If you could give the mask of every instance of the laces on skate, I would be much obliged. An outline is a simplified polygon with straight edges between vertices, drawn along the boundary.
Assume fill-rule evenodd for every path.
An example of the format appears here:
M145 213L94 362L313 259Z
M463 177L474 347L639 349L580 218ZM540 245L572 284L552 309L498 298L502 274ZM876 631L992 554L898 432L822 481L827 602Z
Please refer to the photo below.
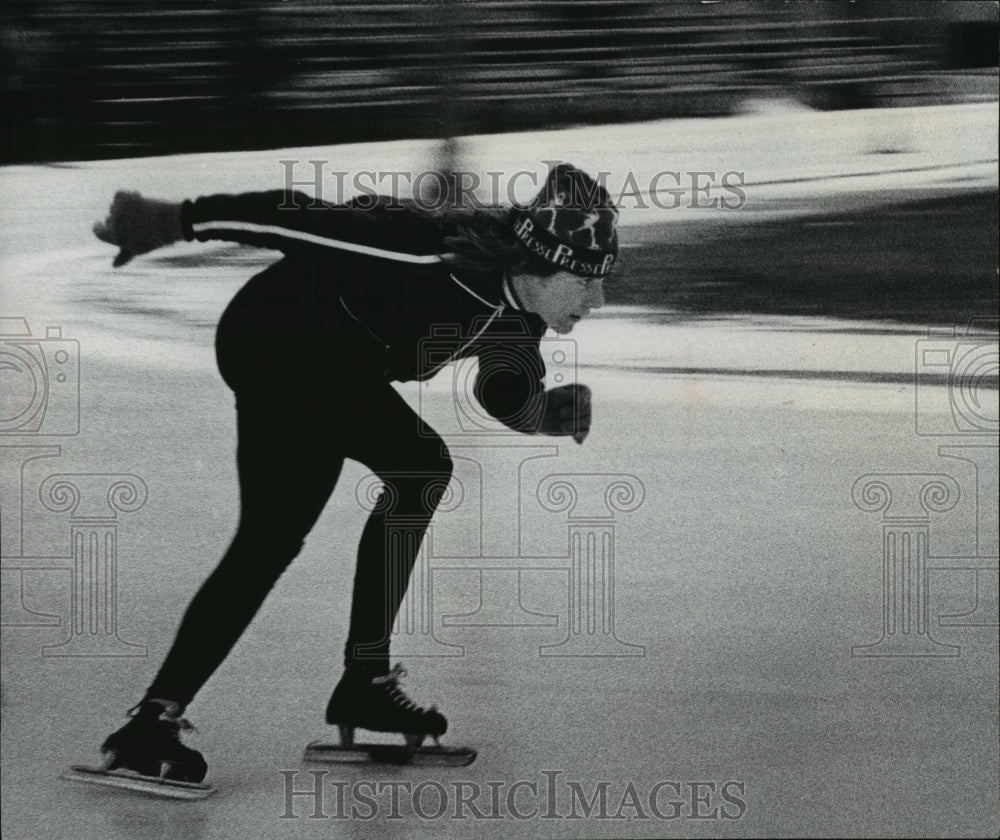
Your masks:
M149 698L141 701L127 711L127 716L133 718L140 714L144 706L151 704L159 705L163 710L158 716L157 720L176 725L179 730L197 732L197 728L185 718L180 716L180 705L173 701L159 698Z
M364 764L370 762L406 765L443 766L465 766L476 758L476 750L465 747L446 747L441 745L440 738L448 729L447 719L433 706L421 707L407 696L400 683L407 671L398 663L388 673L375 676L359 667L348 667L327 705L326 722L339 728L339 743L324 739L308 743L305 753L305 760L326 763ZM356 728L381 733L397 733L403 737L404 745L359 741L355 736ZM433 739L434 746L424 746L427 735Z
M105 755L105 764L97 770L107 773L131 772L150 779L201 783L207 771L207 765L201 753L181 743L181 732L195 729L188 721L180 716L181 706L172 701L155 698L146 698L128 711L128 722L104 741L100 751Z
M385 685L388 690L388 695L390 700L405 711L423 715L437 712L437 705L432 705L427 708L420 706L407 696L401 685L401 681L407 674L406 670L401 664L397 663L388 674L380 677L373 678L372 684ZM420 746L424 736L420 735L416 746ZM437 743L438 735L431 735Z
M407 670L398 662L387 675L372 678L372 685L380 685L386 687L390 701L407 711L415 711L420 712L425 711L408 697L402 689L401 681L407 674Z
M365 675L363 671L347 672L331 698L327 713L327 722L339 726L342 746L354 745L354 729L359 728L383 732L397 732L405 737L409 750L419 749L427 735L437 738L447 730L447 721L435 707L422 707L412 700L403 689L401 682L407 671L398 663L388 673L377 676Z

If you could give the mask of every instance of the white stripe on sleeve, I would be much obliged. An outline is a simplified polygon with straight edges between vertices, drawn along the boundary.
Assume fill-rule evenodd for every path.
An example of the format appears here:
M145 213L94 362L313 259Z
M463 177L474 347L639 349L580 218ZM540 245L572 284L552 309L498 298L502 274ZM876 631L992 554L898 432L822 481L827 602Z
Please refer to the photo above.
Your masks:
M217 220L192 224L192 230L195 234L230 231L235 231L276 236L287 239L295 240L380 258L415 264L433 264L441 262L444 255L432 254L422 255L399 252L321 236L293 229L270 225L265 225L247 222Z

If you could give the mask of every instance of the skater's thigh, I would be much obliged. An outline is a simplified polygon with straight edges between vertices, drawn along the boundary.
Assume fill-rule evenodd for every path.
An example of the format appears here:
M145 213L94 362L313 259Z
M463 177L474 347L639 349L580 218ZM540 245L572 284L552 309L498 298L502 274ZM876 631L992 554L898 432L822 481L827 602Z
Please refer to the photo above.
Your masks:
M350 415L351 433L346 436L345 455L360 462L379 475L407 472L438 475L451 472L451 460L445 443L438 433L417 414L388 382L378 382L366 388L359 398L357 410Z
M343 441L330 405L318 399L279 401L256 395L237 395L238 466L241 500L241 526L304 537L315 523L336 485L344 460Z

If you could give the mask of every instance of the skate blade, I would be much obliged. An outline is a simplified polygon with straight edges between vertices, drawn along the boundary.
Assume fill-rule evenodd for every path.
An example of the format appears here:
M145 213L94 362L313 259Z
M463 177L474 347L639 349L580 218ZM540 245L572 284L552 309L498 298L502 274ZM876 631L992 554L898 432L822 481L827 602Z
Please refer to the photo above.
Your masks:
M466 766L472 763L477 756L477 750L465 747L424 746L413 750L401 745L373 744L355 744L348 746L327 741L319 740L308 743L303 757L306 762L348 764L387 764L421 766Z
M118 788L144 793L154 796L186 800L198 800L207 798L216 792L215 788L207 784L180 781L142 775L128 770L104 770L99 768L76 765L69 768L60 774L60 778L67 780Z

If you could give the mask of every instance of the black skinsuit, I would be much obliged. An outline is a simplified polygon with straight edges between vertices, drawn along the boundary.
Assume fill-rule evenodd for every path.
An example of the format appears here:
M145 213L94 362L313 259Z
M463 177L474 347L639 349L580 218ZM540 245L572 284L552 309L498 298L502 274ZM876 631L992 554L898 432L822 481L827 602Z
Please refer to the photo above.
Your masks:
M181 217L186 238L232 240L282 251L286 257L250 280L230 302L218 325L216 348L220 372L236 395L241 513L237 533L222 560L189 605L173 646L147 694L187 705L230 651L283 571L299 551L335 486L345 457L359 461L377 474L386 486L364 529L358 552L346 662L380 673L388 671L390 630L424 534L452 473L452 463L443 440L401 398L389 382L427 378L454 358L478 355L480 370L474 393L488 412L517 431L536 432L544 409L544 366L537 346L546 326L538 316L523 309L504 274L474 280L457 277L440 257L447 230L424 214L380 202L370 209L324 205L301 194L269 192L234 196L212 196L185 203Z

